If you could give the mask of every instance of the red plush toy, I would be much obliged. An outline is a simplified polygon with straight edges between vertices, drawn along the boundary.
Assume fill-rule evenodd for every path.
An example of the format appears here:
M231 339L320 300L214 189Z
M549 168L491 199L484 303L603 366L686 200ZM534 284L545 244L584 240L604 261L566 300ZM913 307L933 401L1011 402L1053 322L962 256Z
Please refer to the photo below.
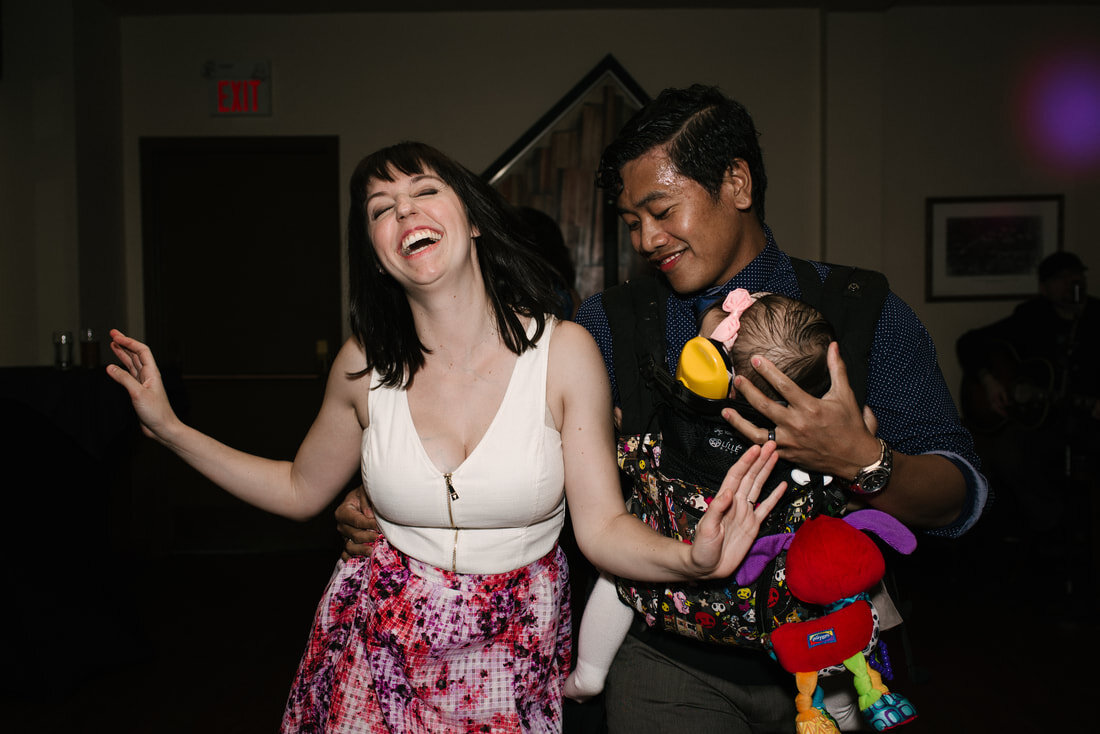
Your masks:
M806 521L793 533L760 537L736 575L738 584L747 585L758 577L766 563L786 548L786 580L793 595L806 602L826 608L826 615L809 621L784 624L774 630L770 638L776 660L796 677L797 734L824 734L839 731L834 719L824 710L822 690L817 685L819 674L843 670L852 672L862 714L876 731L883 731L911 721L918 713L905 697L889 691L878 673L867 663L864 653L877 645L875 612L867 591L885 575L885 560L875 543L860 530L872 531L898 551L910 554L917 544L914 535L891 515L874 510L860 510L840 519L821 515Z

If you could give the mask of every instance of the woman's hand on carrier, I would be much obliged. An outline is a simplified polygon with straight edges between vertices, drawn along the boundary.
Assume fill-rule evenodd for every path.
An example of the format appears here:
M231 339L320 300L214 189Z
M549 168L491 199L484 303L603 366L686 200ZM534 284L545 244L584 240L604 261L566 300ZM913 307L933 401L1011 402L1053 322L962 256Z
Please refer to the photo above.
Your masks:
M117 329L111 329L110 334L110 347L121 365L108 365L107 370L108 375L127 390L144 432L149 437L163 441L179 421L170 404L154 358L148 346L137 340L127 336Z
M730 469L697 527L691 551L691 560L698 567L700 578L724 578L732 574L741 564L756 538L761 524L776 505L786 489L786 483L781 483L763 501L757 502L763 487L778 458L775 443L768 440L762 447L751 446Z

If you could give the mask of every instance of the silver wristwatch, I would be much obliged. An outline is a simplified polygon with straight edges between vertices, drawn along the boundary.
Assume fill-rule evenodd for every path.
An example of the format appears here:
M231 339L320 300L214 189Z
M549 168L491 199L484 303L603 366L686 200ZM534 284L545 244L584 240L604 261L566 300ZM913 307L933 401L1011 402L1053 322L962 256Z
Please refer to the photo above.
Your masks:
M849 490L854 494L865 496L871 496L882 492L886 487L890 479L892 468L892 451L883 439L879 438L881 452L878 461L860 470L850 484Z

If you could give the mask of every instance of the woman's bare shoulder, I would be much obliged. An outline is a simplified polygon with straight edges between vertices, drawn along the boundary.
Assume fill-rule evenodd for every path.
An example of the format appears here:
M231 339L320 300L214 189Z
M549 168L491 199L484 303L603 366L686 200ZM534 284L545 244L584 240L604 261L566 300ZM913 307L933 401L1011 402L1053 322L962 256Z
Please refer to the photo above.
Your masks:
M564 349L579 349L596 348L595 342L590 333L583 327L574 322L557 320L555 325L551 342L552 346L560 345Z
M550 375L557 378L559 387L570 390L580 386L580 383L603 387L607 382L607 376L599 350L591 334L584 328L574 322L560 321L556 326L552 335L549 362Z
M363 385L369 388L370 374L364 372L367 366L365 353L360 342L353 337L346 340L337 354L331 366L326 391L354 403L360 398L364 398L368 391Z

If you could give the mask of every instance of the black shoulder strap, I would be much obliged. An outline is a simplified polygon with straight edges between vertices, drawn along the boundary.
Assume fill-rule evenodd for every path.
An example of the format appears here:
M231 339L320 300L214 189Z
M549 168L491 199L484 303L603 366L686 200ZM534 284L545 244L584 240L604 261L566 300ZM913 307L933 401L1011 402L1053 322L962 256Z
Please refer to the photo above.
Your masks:
M887 279L882 273L849 266L828 264L830 269L824 283L820 279L817 270L810 262L791 256L803 299L818 308L834 327L839 341L841 355L847 369L849 381L857 400L861 405L865 402L868 365L876 328L889 287Z
M665 308L668 290L655 277L641 276L607 289L601 294L612 337L613 365L620 406L623 416L620 432L625 435L646 433L656 430L656 411L653 396L647 385L645 376L655 365L663 367L665 356Z

